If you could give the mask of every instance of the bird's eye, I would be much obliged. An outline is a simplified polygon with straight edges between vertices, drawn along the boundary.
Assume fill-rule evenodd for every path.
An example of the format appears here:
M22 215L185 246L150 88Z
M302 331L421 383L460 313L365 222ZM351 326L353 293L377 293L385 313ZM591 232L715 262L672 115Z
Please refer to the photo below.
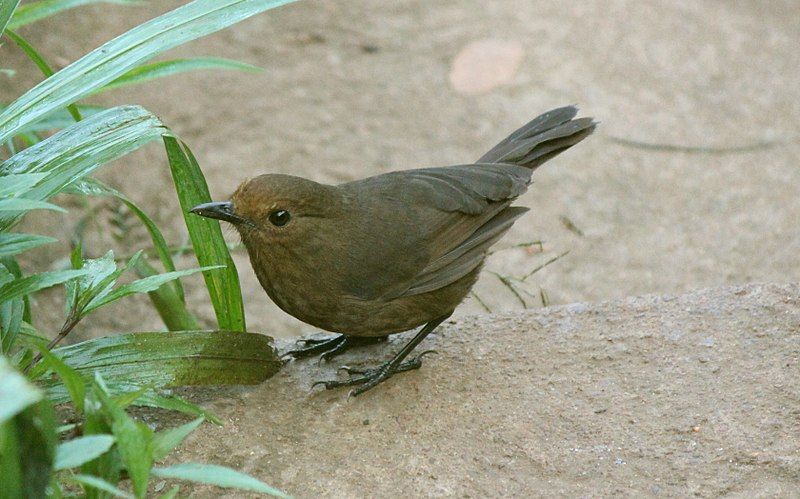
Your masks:
M275 226L280 227L286 225L289 221L291 217L288 211L282 210L278 210L271 212L268 218L271 223Z

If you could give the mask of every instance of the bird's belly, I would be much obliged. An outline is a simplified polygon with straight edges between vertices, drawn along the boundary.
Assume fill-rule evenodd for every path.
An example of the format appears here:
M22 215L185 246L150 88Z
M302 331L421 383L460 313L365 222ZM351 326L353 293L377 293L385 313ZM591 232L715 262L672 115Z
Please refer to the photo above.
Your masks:
M262 286L273 301L284 311L300 320L323 330L362 337L383 336L409 330L452 312L467 294L477 278L478 268L476 270L448 286L423 294L402 297L390 300L366 300L332 291L322 281L315 286L299 285L305 279L292 279L276 276L258 275Z

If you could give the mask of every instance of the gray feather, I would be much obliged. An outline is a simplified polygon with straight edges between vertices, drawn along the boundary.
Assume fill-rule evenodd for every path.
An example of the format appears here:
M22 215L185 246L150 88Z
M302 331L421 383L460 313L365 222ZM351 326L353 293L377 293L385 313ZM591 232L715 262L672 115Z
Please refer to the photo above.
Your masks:
M577 115L577 109L573 106L567 106L546 113L536 118L507 137L478 160L478 162L505 163L510 163L534 169L547 160L581 141L594 131L596 124L591 118L572 119Z
M417 277L409 289L401 295L406 296L419 294L438 289L454 282L463 277L480 265L484 259L488 249L507 232L516 220L529 210L523 207L510 207L503 210L479 228L467 239L444 255L431 262Z

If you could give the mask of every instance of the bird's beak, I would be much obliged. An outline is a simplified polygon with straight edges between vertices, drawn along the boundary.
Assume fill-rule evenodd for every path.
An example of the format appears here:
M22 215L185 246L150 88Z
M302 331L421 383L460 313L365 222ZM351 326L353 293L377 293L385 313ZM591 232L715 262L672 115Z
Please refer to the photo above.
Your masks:
M224 202L213 202L200 204L190 209L189 211L200 216L225 221L236 225L245 223L249 223L249 220L239 216L234 212L233 205L230 201L226 201Z

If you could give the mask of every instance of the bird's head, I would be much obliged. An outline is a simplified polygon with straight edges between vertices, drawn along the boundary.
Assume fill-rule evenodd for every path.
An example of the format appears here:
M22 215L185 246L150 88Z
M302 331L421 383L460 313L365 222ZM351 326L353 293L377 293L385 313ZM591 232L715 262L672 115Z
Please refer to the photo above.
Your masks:
M246 181L239 186L228 201L205 203L193 207L190 212L204 217L216 219L231 223L241 235L246 247L252 244L267 245L296 244L324 228L325 223L341 208L342 201L337 188L294 176L279 174L265 174Z

